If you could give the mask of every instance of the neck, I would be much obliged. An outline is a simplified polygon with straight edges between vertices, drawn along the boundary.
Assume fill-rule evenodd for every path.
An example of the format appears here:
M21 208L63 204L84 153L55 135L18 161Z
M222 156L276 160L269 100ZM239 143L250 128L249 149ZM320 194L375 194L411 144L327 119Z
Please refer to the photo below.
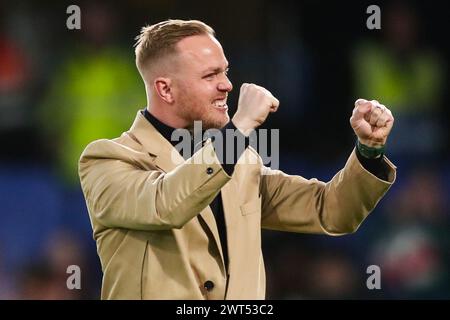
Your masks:
M148 104L146 108L150 114L161 122L170 127L175 128L173 129L185 128L189 127L189 125L185 120L181 119L166 110L169 110L170 106L161 107L153 105Z

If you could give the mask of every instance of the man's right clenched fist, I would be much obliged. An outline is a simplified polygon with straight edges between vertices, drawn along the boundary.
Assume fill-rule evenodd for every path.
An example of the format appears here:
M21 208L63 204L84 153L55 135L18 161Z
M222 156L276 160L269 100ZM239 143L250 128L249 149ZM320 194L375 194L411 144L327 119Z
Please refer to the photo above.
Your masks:
M250 131L261 125L266 119L269 112L276 112L279 106L279 101L266 89L260 86L253 84L244 83L241 87L238 105L238 108L232 120L233 124L242 132L247 136L250 132Z

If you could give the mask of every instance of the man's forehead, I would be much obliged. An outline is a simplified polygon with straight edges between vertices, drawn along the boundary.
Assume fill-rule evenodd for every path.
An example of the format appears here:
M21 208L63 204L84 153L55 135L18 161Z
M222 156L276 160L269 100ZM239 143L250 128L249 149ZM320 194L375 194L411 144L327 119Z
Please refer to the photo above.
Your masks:
M215 39L210 36L204 35L200 35L188 37L183 39L177 43L177 48L179 53L189 59L193 59L200 62L203 61L207 61L213 58L221 58L225 59L222 48L219 42Z

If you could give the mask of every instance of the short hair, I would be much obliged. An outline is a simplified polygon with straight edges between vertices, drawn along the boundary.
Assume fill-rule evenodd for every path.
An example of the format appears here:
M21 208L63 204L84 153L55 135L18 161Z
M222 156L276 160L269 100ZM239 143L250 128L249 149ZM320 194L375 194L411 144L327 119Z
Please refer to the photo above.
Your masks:
M174 20L170 19L156 24L146 26L142 28L140 34L135 38L137 41L135 45L136 63L138 69L143 76L144 70L149 67L161 58L172 54L176 52L176 44L181 40L187 37L197 35L210 35L215 37L215 32L209 25L197 20Z

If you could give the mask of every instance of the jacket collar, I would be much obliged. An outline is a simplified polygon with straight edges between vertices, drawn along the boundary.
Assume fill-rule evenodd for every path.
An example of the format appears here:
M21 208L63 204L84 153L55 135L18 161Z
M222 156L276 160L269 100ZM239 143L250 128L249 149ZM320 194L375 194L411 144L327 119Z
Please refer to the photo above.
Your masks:
M180 154L168 140L146 119L139 109L133 124L128 132L128 133L132 135L154 159L154 164L165 172L169 172L184 161L183 157Z

